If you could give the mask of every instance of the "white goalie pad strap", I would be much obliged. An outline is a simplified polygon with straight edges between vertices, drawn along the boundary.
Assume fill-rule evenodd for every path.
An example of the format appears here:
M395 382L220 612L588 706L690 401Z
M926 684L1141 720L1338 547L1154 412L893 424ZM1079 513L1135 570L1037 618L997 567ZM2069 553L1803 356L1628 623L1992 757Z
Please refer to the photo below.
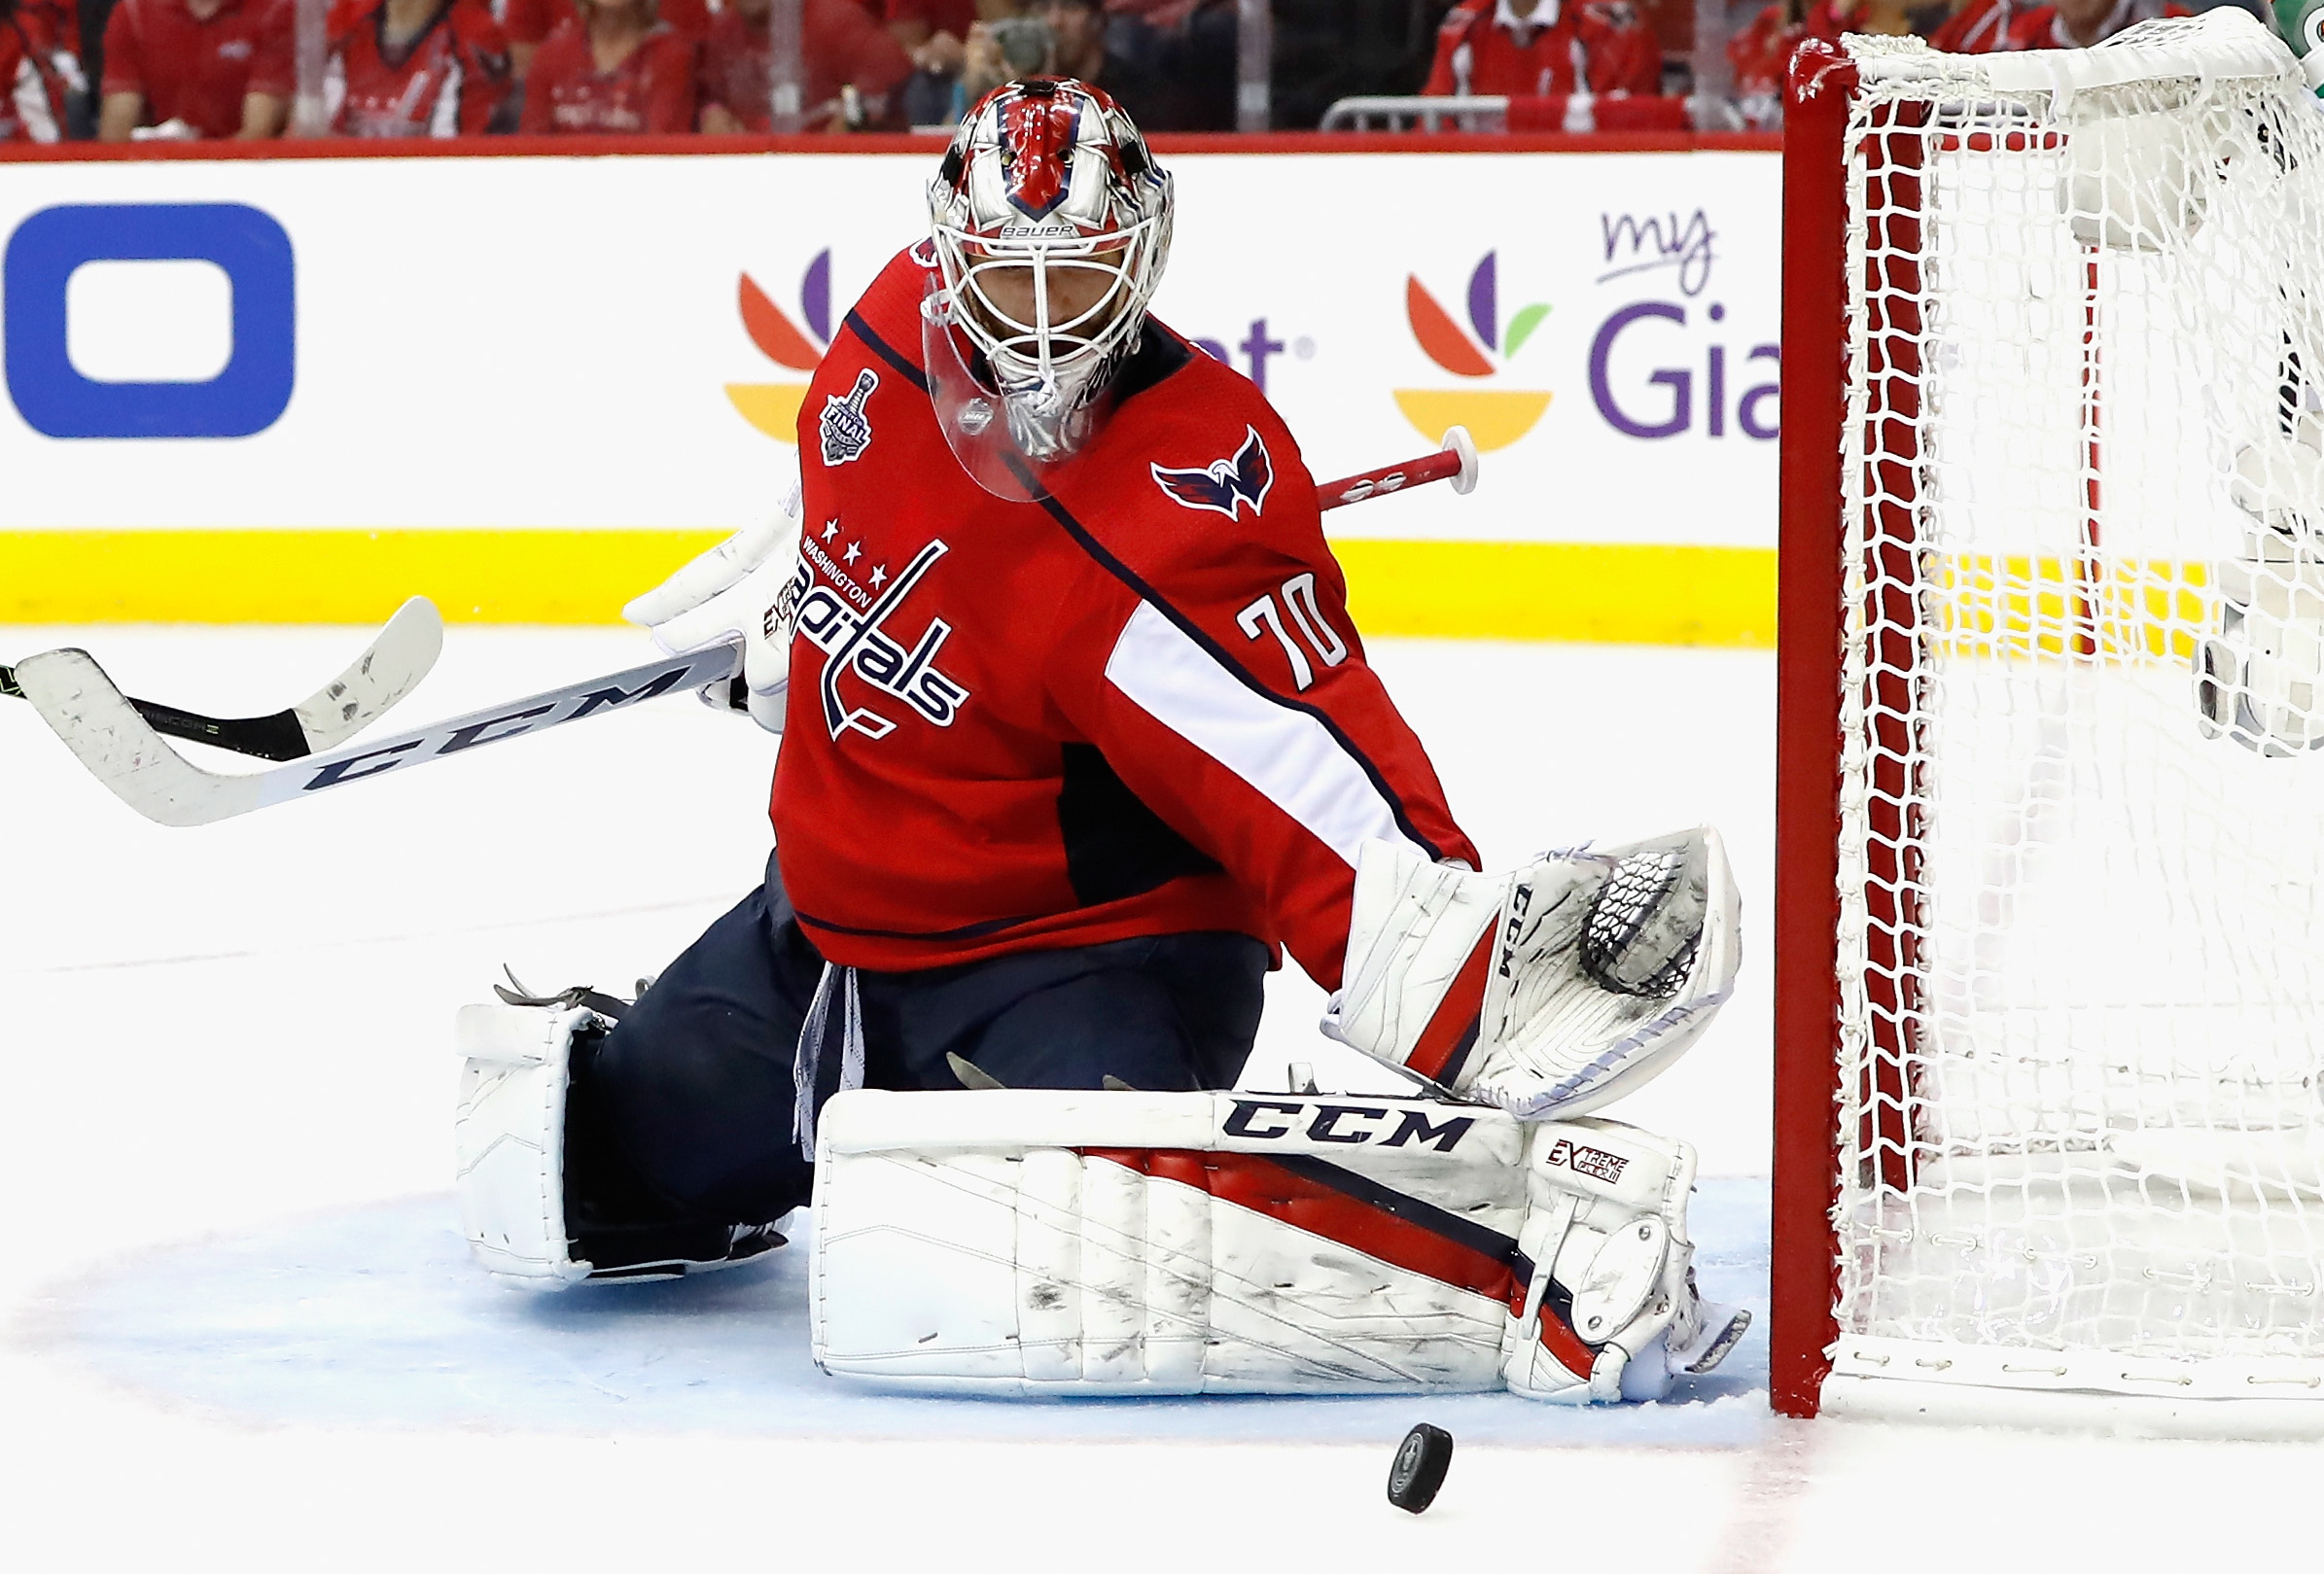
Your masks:
M1669 1275L1661 1243L1683 1237L1684 1174L1649 1180L1633 1151L1602 1143L1613 1177L1562 1188L1529 1157L1542 1137L1502 1111L1432 1102L1229 1094L851 1092L826 1106L819 1148L810 1299L815 1358L827 1372L920 1388L995 1394L1312 1392L1488 1389L1514 1381L1529 1394L1578 1399L1617 1397L1625 1364ZM1608 1254L1632 1206L1662 1221L1674 1184L1679 1224ZM1575 1311L1602 1320L1603 1339L1585 1342L1568 1320ZM1527 1240L1548 1253L1555 1275L1537 1269Z
M1598 1400L1660 1398L1677 1373L1708 1371L1721 1360L1749 1322L1747 1313L1701 1303L1694 1286L1686 1207L1698 1166L1692 1145L1609 1120L1583 1119L1532 1124L1527 1165L1530 1208L1520 1246L1537 1267L1534 1292L1544 1303L1532 1338L1512 1338L1505 1375L1510 1389L1532 1397ZM1579 1371L1565 1339L1576 1340L1592 1356L1587 1372Z
M1659 1074L1692 1044L1731 993L1740 961L1740 900L1718 833L1703 827L1615 848L1549 855L1512 875L1489 876L1430 863L1408 846L1368 843L1358 866L1344 986L1324 1020L1324 1032L1363 1052L1529 1119L1574 1115L1602 1106Z
M465 1059L455 1118L458 1185L463 1228L476 1261L497 1277L554 1287L587 1277L591 1265L570 1258L563 1202L563 1137L570 1045L575 1032L603 1020L588 1008L547 1008L476 1003L460 1009L455 1041Z

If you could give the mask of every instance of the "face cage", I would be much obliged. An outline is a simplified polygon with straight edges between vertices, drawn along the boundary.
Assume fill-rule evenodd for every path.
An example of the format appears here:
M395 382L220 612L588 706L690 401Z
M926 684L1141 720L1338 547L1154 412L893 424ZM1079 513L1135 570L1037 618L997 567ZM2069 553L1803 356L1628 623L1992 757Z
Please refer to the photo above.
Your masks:
M1021 402L1043 419L1077 409L1093 396L1113 357L1133 339L1156 286L1169 230L1157 214L1119 228L1058 243L1002 243L951 225L935 225L934 237L945 283L962 304L957 325L983 355L1014 415ZM1111 277L1108 290L1094 305L1062 323L1048 322L1051 270L1099 272ZM1030 268L1034 282L1035 321L1025 322L1001 309L979 282L980 275L1003 268ZM1117 254L1119 262L1102 262L1100 253Z

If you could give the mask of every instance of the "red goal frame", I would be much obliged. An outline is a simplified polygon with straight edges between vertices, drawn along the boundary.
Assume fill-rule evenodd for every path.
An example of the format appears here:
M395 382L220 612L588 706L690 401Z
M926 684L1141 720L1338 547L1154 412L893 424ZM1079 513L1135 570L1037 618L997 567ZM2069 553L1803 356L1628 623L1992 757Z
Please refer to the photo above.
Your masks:
M1841 787L1849 552L1845 514L1847 422L1860 418L1865 509L1860 609L1871 634L1861 684L1871 758L1863 896L1867 916L1869 1059L1854 1104L1866 1112L1856 1142L1891 1186L1907 1182L1912 1150L1907 1119L1920 826L1912 807L1914 692L1919 668L1919 536L1921 163L1927 107L1903 103L1881 109L1857 157L1849 158L1845 136L1859 73L1838 47L1811 40L1792 58L1787 86L1782 330L1786 406L1780 442L1777 876L1775 899L1775 1112L1771 1285L1771 1405L1783 1415L1814 1416L1837 1338L1838 1241L1831 1215L1839 1195L1839 970ZM1849 367L1848 228L1851 182L1863 186L1868 233L1861 367ZM1852 417L1847 397L1851 369L1861 372L1866 404Z

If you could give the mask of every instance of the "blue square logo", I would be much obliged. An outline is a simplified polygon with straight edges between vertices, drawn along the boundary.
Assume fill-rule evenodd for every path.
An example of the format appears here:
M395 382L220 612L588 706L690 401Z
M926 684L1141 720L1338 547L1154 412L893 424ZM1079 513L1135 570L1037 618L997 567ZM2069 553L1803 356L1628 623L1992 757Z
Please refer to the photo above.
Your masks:
M20 414L36 431L56 438L239 437L264 431L281 417L294 390L296 367L295 263L290 237L274 217L243 204L55 205L28 216L10 237L0 268L6 314L0 332L8 392ZM223 370L206 381L106 382L89 378L74 366L69 352L67 292L74 270L92 261L207 261L225 273L231 286L231 353Z

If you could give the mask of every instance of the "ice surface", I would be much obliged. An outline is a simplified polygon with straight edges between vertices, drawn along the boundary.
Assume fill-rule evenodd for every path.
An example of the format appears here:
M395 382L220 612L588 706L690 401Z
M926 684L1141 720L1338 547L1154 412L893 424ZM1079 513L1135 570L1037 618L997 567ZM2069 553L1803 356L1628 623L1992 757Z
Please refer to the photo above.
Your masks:
M241 1571L439 1567L989 1569L1348 1568L1522 1560L1603 1570L1814 1571L2304 1566L2313 1558L2304 1503L2324 1449L2110 1442L1773 1420L1763 1410L1764 1328L1685 1406L1573 1413L1504 1399L1001 1404L858 1395L806 1375L792 1255L698 1281L539 1298L495 1290L466 1270L449 1228L450 1014L509 961L530 983L619 985L659 965L755 880L765 852L766 740L680 699L197 832L152 827L94 787L26 708L0 702L0 1195L9 1199L0 1267L0 1521L9 1569L103 1571L229 1561ZM1382 642L1374 653L1489 860L1716 821L1746 894L1747 964L1736 1002L1685 1062L1616 1112L1698 1142L1707 1172L1694 1222L1713 1289L1762 1306L1769 1059L1764 936L1771 877L1773 660L1756 653ZM275 709L343 664L362 632L154 629L0 629L0 660L65 643L92 648L132 692L228 715ZM634 635L452 628L441 666L402 712L420 721L631 660ZM1275 978L1251 1080L1308 1060L1327 1087L1363 1075L1314 1033L1318 993L1289 969ZM1394 1438L1424 1416L1461 1440L1444 1496L1416 1520L1382 1498Z
M399 1427L492 1424L548 1432L642 1429L793 1437L924 1437L1391 1443L1423 1417L1469 1441L1524 1444L1654 1442L1724 1447L1750 1442L1765 1425L1766 1345L1754 1335L1716 1374L1681 1382L1668 1402L1595 1415L1502 1394L1380 1398L1075 1399L1036 1402L908 1396L817 1373L808 1357L804 1236L761 1261L691 1279L537 1292L492 1284L470 1262L452 1197L445 1193L342 1209L247 1235L202 1241L102 1270L52 1295L30 1334L48 1350L140 1391L244 1420ZM1706 1295L1766 1312L1766 1190L1760 1182L1713 1181L1692 1210L1699 1234L1715 1242L1699 1261Z

